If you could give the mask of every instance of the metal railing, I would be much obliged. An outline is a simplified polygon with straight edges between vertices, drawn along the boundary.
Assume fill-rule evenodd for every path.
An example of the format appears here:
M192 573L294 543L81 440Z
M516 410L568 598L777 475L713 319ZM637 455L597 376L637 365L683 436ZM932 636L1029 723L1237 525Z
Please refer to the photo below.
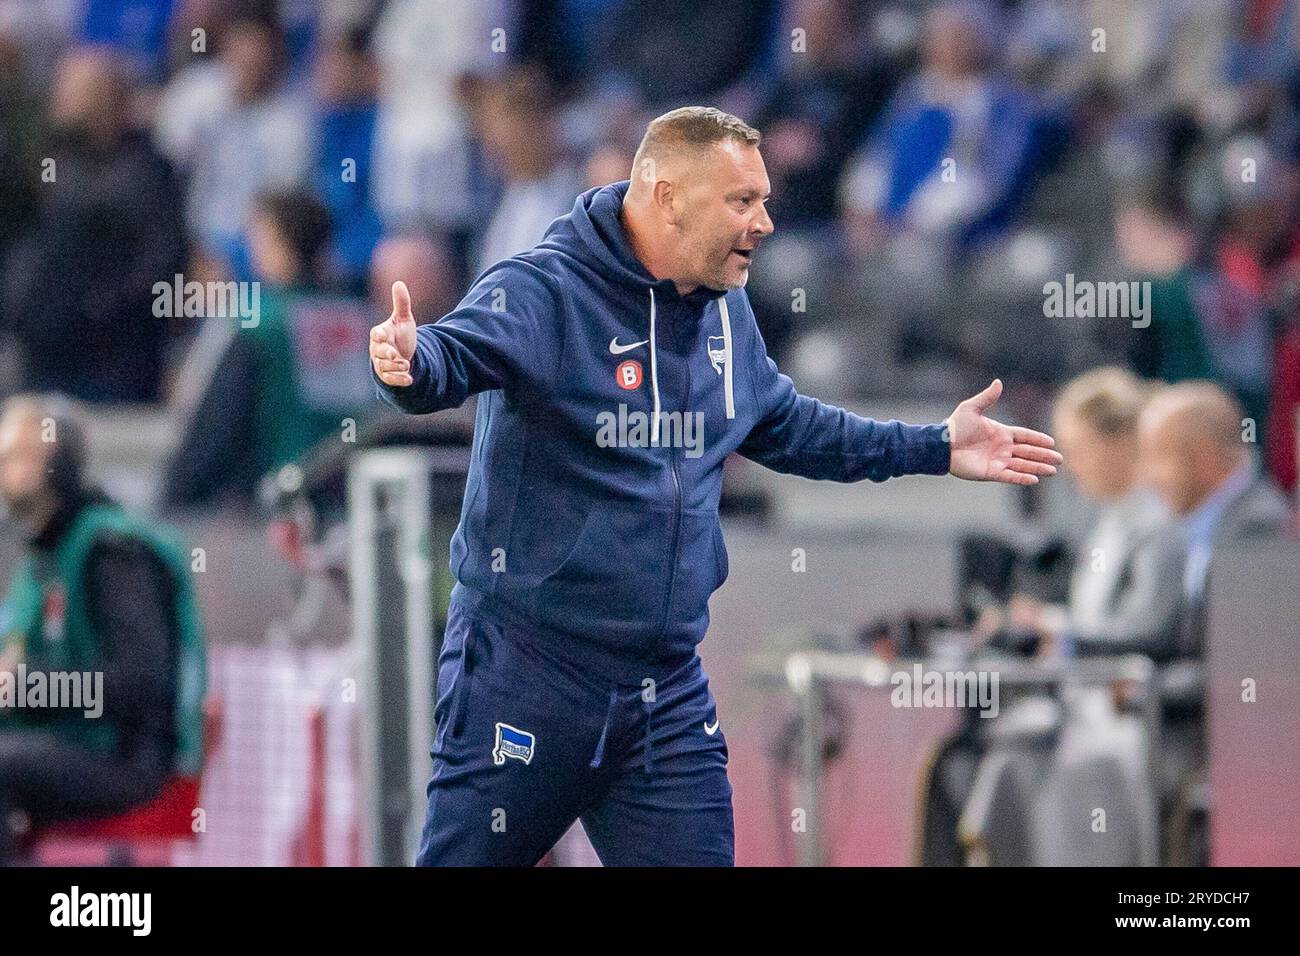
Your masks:
M874 654L808 650L759 663L750 670L758 678L780 681L794 696L798 706L800 733L796 794L804 813L805 831L799 849L800 866L823 866L826 861L822 802L824 689L835 684L878 690L892 686L894 675L920 663L925 670L952 670L954 661L888 660ZM997 670L999 684L1015 691L1032 690L1055 691L1066 685L1087 686L1128 680L1137 686L1137 709L1147 735L1147 768L1153 793L1159 793L1154 755L1159 751L1159 697L1154 686L1155 668L1149 658L1139 655L1042 662L1008 657L970 658L960 666L960 670ZM1142 865L1159 865L1159 829L1152 810L1143 812L1142 840L1139 854Z

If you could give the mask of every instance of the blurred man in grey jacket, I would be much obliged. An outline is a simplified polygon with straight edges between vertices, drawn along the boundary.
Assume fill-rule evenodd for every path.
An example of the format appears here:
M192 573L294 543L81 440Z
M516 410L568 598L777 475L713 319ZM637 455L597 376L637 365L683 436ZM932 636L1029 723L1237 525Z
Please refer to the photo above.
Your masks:
M1290 517L1287 502L1269 480L1256 472L1245 414L1237 400L1213 382L1188 381L1165 388L1147 405L1138 424L1143 475L1177 518L1187 554L1181 582L1184 609L1178 635L1178 664L1162 673L1162 698L1166 715L1162 745L1165 793L1177 802L1175 817L1183 818L1204 800L1197 795L1205 758L1203 709L1208 581L1214 554L1253 541L1281 536ZM1203 827L1194 827L1182 843L1175 839L1173 862L1206 863Z
M1183 580L1185 598L1202 612L1211 560L1216 548L1280 536L1290 515L1286 500L1269 479L1256 473L1244 412L1235 398L1214 383L1183 382L1162 390L1145 410L1140 423L1141 453L1145 477L1180 521L1189 554ZM1203 638L1203 615L1193 615L1183 633L1188 650L1199 651Z

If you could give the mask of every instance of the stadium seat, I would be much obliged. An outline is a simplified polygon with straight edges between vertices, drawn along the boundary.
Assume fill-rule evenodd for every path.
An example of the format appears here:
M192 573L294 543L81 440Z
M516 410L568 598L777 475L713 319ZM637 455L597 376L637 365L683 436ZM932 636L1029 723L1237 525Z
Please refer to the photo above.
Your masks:
M29 852L34 861L47 865L93 865L97 863L112 865L167 865L174 842L195 839L193 815L199 804L201 777L177 775L169 779L158 796L148 803L114 816L90 820L64 822L42 827L31 834ZM211 697L204 704L204 765L208 763L219 745L223 715L220 698Z

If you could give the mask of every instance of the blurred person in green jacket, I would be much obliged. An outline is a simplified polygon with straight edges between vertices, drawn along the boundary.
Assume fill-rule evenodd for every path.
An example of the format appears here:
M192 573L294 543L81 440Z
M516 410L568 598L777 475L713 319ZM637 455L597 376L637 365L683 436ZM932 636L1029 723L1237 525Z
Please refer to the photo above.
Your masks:
M187 551L169 529L130 514L83 481L84 440L78 423L61 400L15 395L0 409L0 499L8 519L25 534L25 553L0 606L0 865L13 861L15 841L9 827L16 810L38 825L121 813L155 798L172 775L198 775L202 754L202 706L205 683L204 637Z
M230 496L246 501L252 498L259 478L297 460L323 440L352 441L371 399L368 356L356 343L365 341L371 319L365 300L331 292L324 268L331 228L328 210L312 193L295 189L258 195L247 228L256 283L246 298L256 303L255 314L245 319L209 319L229 323L228 344L167 473L164 498L167 505L205 504Z
M294 190L263 194L257 197L248 230L254 272L260 282L261 320L239 333L252 346L257 402L255 421L258 472L267 473L299 458L320 441L331 436L342 436L350 421L354 430L357 414L370 403L368 357L355 347L354 331L359 327L368 330L369 314L363 301L327 292L322 263L331 234L330 212L309 192Z

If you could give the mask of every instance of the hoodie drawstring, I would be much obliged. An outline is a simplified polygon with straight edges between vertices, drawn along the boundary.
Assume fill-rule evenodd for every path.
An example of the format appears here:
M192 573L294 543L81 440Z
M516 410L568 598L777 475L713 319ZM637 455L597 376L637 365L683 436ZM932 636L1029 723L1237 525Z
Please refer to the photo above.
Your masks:
M653 699L647 699L643 697L645 708L644 765L644 769L647 774L652 773L652 725Z
M599 768L602 762L608 733L614 711L617 698L617 688L611 688L610 698L605 721L590 764L590 768Z
M725 418L730 420L735 418L733 354L732 334L728 308L725 295L717 299L721 319L724 354L723 370L724 384ZM649 289L650 303L650 324L649 336L653 407L651 443L657 446L659 441L661 403L657 375L656 322L657 316L656 299L653 286Z
M597 769L602 765L609 732L615 713L618 697L618 689L615 687L610 690L609 702L604 723L590 763L590 768ZM643 741L644 759L643 766L646 773L651 773L653 768L653 753L652 749L653 727L652 719L653 709L653 700L643 697L645 712L644 735Z
M724 347L724 382L725 416L728 420L735 418L733 383L732 339L728 308L725 295L718 298L721 319Z
M650 349L651 371L653 398L653 411L651 443L657 447L659 440L660 418L661 403L657 377L656 328L656 302L653 286L649 289L650 301Z

